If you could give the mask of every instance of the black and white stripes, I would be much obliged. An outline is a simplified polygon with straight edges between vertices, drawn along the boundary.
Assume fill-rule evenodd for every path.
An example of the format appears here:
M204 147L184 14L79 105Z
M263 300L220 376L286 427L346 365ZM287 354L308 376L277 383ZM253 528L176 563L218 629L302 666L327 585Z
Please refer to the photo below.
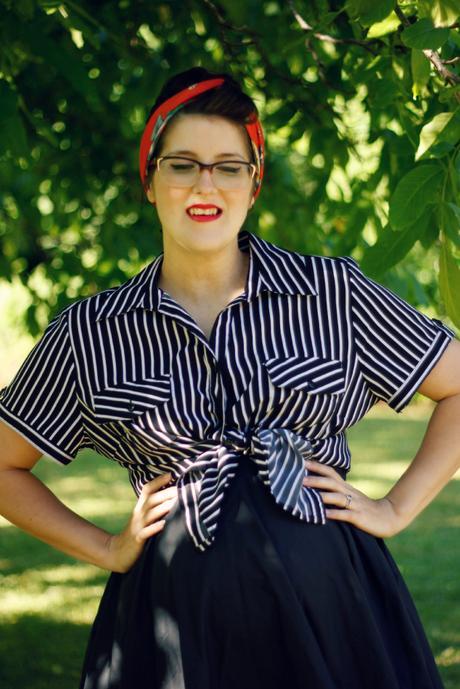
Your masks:
M133 487L138 494L145 482L169 470L175 476L189 532L198 548L205 549L214 539L223 497L240 461L255 461L261 479L278 504L299 519L324 524L324 509L318 493L302 486L303 460L308 454L345 472L351 464L344 431L359 420L381 398L399 412L409 401L454 334L440 322L425 317L388 290L365 277L352 259L304 256L276 246L244 230L238 237L240 249L251 254L246 290L219 314L208 341L192 317L157 285L162 261L162 254L127 283L71 305L54 319L11 383L0 394L0 416L44 453L68 464L82 447L90 447L127 467Z

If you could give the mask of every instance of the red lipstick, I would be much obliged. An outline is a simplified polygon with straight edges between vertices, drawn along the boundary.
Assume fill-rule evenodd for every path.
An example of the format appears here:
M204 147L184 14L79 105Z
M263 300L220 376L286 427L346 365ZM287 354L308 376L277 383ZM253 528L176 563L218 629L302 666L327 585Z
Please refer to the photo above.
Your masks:
M193 220L197 222L209 222L218 218L222 215L222 209L217 206L213 204L193 204L186 209L187 215ZM193 214L192 210L196 210L198 212Z

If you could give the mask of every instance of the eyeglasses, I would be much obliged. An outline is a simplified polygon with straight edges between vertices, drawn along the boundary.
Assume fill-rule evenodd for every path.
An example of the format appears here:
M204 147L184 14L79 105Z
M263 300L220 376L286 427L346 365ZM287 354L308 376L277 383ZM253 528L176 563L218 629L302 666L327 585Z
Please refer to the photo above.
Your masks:
M233 160L221 161L210 164L205 164L191 158L174 156L163 156L152 160L165 183L172 186L181 187L194 186L198 179L202 169L209 169L216 187L223 190L232 190L245 189L256 172L256 164Z

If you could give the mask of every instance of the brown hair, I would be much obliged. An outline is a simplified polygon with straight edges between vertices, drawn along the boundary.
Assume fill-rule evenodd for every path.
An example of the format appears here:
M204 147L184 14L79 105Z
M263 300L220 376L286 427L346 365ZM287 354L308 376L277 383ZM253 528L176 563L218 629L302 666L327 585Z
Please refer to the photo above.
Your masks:
M259 115L256 104L248 95L243 92L241 87L235 79L230 74L212 72L202 67L195 67L179 73L170 78L163 86L147 118L146 124L154 111L164 102L180 91L196 83L214 78L224 78L225 82L218 88L209 90L193 99L182 108L178 114L195 114L218 115L243 126L251 121L251 117ZM155 150L155 155L158 156L161 152L164 136L170 123L167 124L158 141ZM248 142L248 146L252 162L255 162L249 137L244 129ZM148 171L147 184L150 183L151 176L153 169L153 165Z

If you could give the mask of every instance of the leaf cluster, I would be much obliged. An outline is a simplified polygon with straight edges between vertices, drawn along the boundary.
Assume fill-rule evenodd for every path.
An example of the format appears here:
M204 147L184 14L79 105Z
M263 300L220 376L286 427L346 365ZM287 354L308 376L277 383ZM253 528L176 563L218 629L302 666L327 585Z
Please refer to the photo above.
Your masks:
M173 74L194 65L231 72L257 102L267 138L267 166L262 192L245 225L268 239L299 251L329 255L354 254L368 273L393 288L415 305L433 305L440 314L438 283L446 314L459 327L460 257L459 141L460 137L459 8L457 0L402 0L398 2L366 0L324 0L285 2L278 0L166 0L154 3L143 0L64 0L0 0L0 275L10 279L17 275L35 296L28 314L29 328L37 333L47 318L70 302L127 279L162 250L158 219L144 198L137 172L138 145L147 114L163 82Z

